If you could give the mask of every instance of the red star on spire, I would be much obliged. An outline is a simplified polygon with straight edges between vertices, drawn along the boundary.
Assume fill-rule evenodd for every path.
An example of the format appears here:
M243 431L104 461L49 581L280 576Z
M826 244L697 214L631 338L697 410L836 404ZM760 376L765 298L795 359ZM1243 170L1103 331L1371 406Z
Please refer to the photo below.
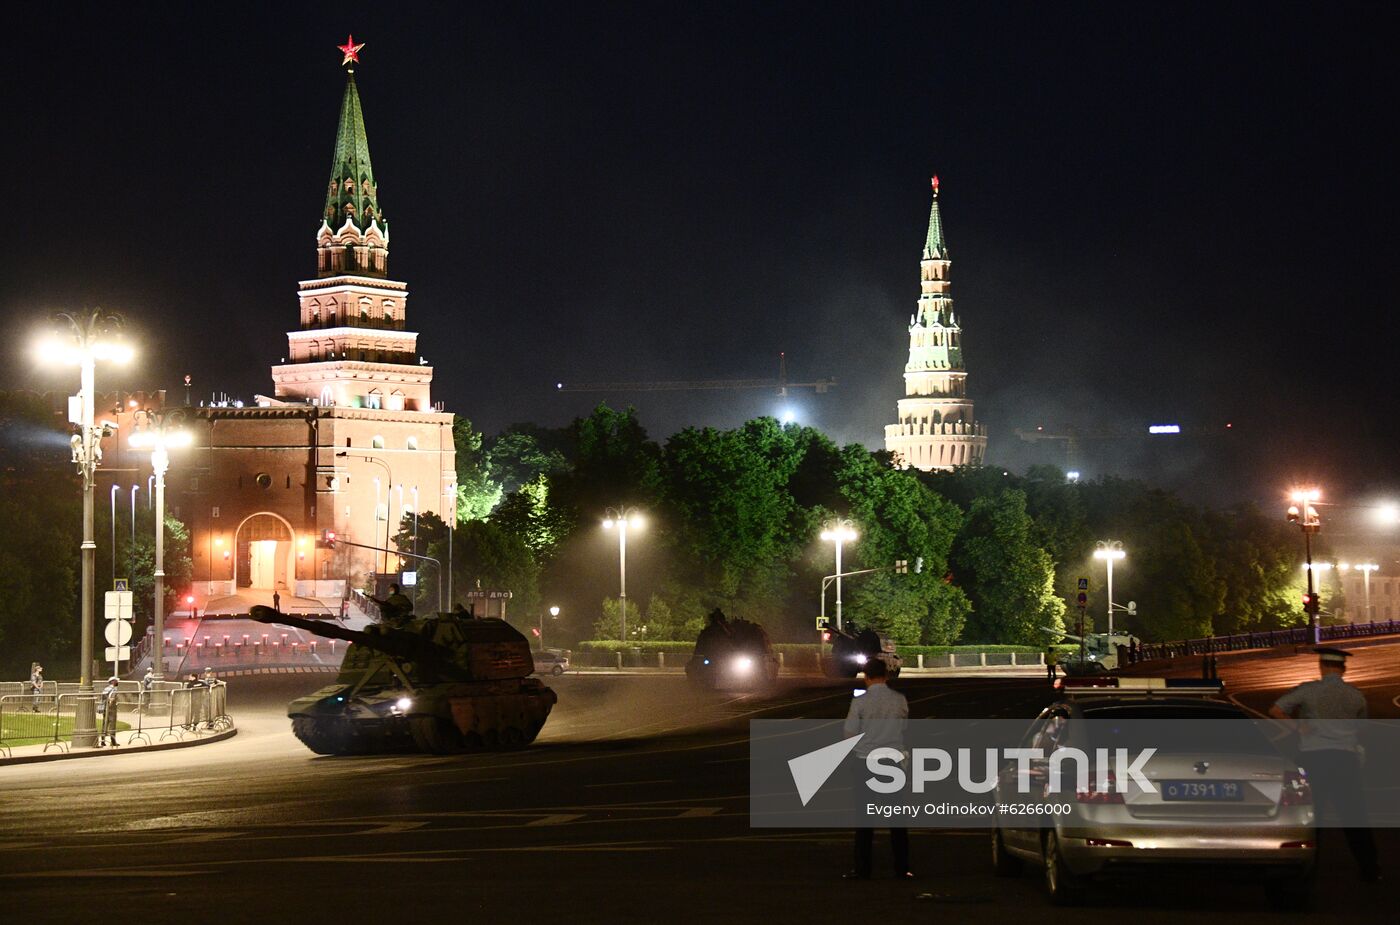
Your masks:
M359 62L358 53L364 47L364 43L356 44L353 39L353 34L347 36L347 44L337 47L343 54L342 66Z
M931 179L931 184L932 190L935 195L938 193L940 182L938 176L934 175Z

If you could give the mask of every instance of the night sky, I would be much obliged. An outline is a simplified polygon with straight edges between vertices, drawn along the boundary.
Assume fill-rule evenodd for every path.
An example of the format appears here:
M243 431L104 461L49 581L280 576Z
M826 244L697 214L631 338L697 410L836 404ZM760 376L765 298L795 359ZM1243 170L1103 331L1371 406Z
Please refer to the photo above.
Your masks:
M296 281L314 276L314 247L344 82L336 47L349 31L366 44L357 76L390 235L390 274L410 284L409 325L436 371L435 396L490 434L517 420L562 425L601 400L636 405L656 438L689 424L730 425L780 408L775 396L757 392L557 394L556 381L768 377L786 350L791 379L836 377L838 389L793 400L800 420L875 448L895 414L928 208L928 176L937 171L973 398L992 433L989 460L1015 468L1064 456L1016 440L1014 428L1142 429L1160 421L1216 430L1220 437L1088 442L1083 470L1147 476L1209 500L1272 499L1294 479L1314 478L1358 500L1393 488L1400 422L1393 405L1396 338L1389 316L1397 240L1395 12L1382 5L750 4L642 5L343 4L34 5L7 21L0 87L7 229L0 311L9 332L29 332L50 308L98 304L127 313L145 357L139 371L103 377L99 386L171 387L191 372L197 397L264 393L297 316ZM0 374L0 388L71 388L66 378L36 375L16 335Z

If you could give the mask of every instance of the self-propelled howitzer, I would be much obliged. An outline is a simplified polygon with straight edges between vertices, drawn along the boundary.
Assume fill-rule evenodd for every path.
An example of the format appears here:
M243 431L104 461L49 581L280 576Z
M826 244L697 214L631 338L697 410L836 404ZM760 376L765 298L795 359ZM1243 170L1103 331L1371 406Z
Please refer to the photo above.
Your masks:
M409 748L441 754L472 750L521 747L536 739L558 697L531 674L533 666L528 640L505 621L453 612L410 618L399 626L373 625L359 632L337 624L287 615L266 607L254 606L249 616L256 621L294 627L318 636L349 641L336 682L288 705L294 734L313 751L322 754L346 754Z

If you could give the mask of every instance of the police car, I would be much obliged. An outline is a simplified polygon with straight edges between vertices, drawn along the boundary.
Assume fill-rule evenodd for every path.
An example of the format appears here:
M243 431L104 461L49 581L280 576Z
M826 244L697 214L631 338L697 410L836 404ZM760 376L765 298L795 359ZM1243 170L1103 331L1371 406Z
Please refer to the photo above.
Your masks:
M1082 901L1096 879L1108 875L1177 866L1214 878L1255 875L1266 880L1270 898L1285 908L1306 906L1313 884L1317 845L1313 800L1305 774L1268 737L1269 726L1222 698L1223 682L1185 679L1094 677L1064 679L1060 699L1034 719L1019 746L1041 756L1000 765L996 789L998 827L992 831L992 861L997 876L1013 876L1028 864L1039 868L1051 901L1059 906ZM1060 757L1090 755L1086 778Z

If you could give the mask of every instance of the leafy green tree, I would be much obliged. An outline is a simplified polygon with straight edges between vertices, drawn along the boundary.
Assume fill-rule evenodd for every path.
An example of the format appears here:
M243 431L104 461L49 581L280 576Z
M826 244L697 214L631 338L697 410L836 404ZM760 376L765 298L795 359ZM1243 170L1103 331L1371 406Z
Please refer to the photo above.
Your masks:
M0 522L6 526L0 533L0 597L0 678L26 678L32 661L41 661L50 679L76 676L78 661L78 639L81 632L79 554L81 508L78 481L55 473L40 473L34 477L20 477L15 472L0 474Z
M490 441L487 456L492 476L508 494L542 476L551 477L568 471L570 464L563 451L568 444L568 432L563 430L547 430L528 425L515 425Z
M154 573L155 569L154 512L138 511L138 537L130 558L130 588L133 593L133 611L142 627L154 619ZM164 527L165 532L163 553L164 589L164 612L169 615L178 605L179 595L191 585L193 566L190 548L190 533L188 527L176 518L166 515Z
M840 450L840 465L835 474L836 486L859 533L853 555L843 567L888 568L898 560L906 561L911 574L895 575L884 573L856 579L850 584L851 614L861 625L871 625L903 643L942 644L959 636L970 606L962 590L946 584L949 556L963 519L957 507L933 492L912 472L893 468L886 454L872 454L856 444Z
M1038 645L1044 643L1049 634L1062 633L1065 604L1055 593L1053 564L1048 553L1033 542L1034 525L1026 511L1026 494L1012 489L990 498L975 499L953 553L954 577L972 599L973 610L967 626L968 641Z
M459 520L480 520L488 516L502 497L502 488L498 481L492 480L487 455L482 451L483 438L465 417L457 416L453 422L453 435L457 484L457 516Z
M464 601L466 592L471 589L508 590L514 594L508 606L508 613L536 614L540 603L539 582L540 570L527 546L517 537L492 522L479 520L463 522L456 530L452 538L453 588L457 601ZM442 561L448 560L446 539L435 539L428 554ZM422 589L435 591L435 584Z
M782 593L791 573L788 562L796 553L795 528L801 521L797 507L786 487L799 463L792 436L771 418L761 418L729 432L710 428L682 430L667 442L665 454L665 498L679 555L690 565L690 578L709 587L719 600L771 601Z
M541 472L507 496L497 508L491 518L498 526L522 540L541 562L548 560L572 530L574 521L571 512L552 502L550 477Z

